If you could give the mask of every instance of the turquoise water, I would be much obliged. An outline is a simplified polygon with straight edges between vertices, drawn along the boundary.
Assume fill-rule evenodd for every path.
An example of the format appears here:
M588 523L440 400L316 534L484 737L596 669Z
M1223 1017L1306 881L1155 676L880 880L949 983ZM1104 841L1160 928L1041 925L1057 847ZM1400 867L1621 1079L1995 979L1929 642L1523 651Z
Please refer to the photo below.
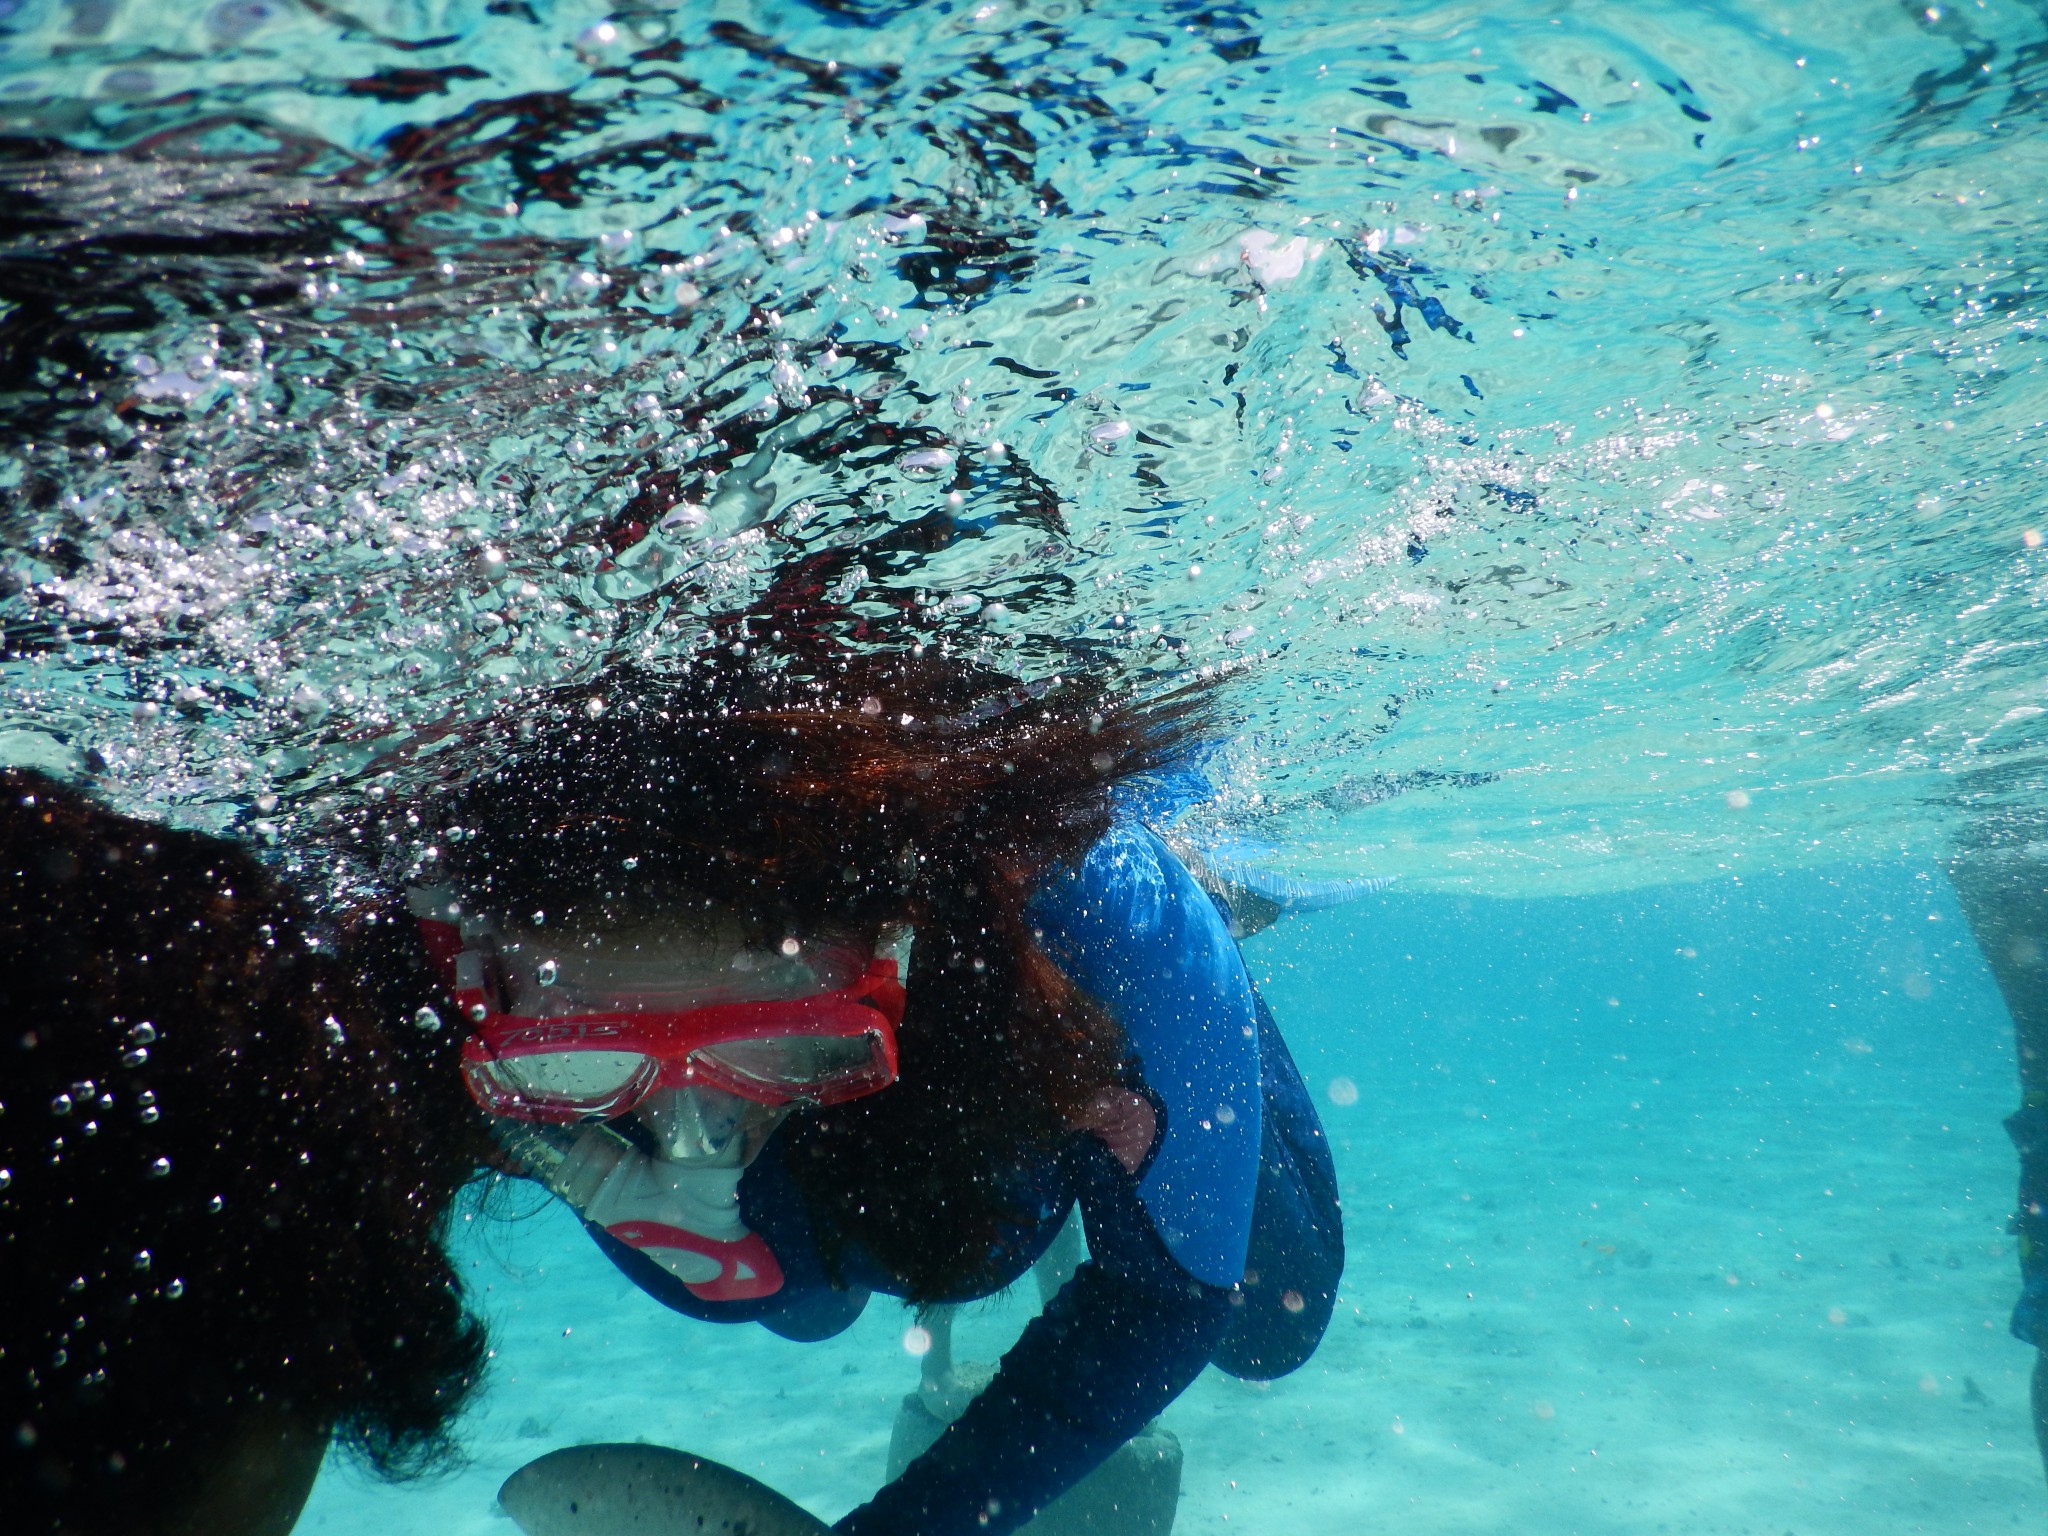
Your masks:
M862 645L948 644L1033 674L1087 662L1148 682L1222 668L1236 726L1202 830L1265 841L1298 874L1397 874L1395 894L1253 940L1283 1021L1328 1093L1356 1228L1349 1315L1309 1370L1264 1392L1207 1380L1168 1417L1190 1449L1185 1530L1411 1529L1960 1530L2041 1516L2010 1298L2011 1033L1936 866L1958 844L2037 843L2048 713L2042 339L2048 11L2038 4L1575 5L791 4L654 6L0 0L0 756L88 774L121 805L295 849L308 824L438 772L455 727L523 689L814 624ZM849 1339L805 1352L657 1317L545 1217L472 1237L501 1325L501 1378L476 1427L476 1472L426 1492L323 1484L308 1524L486 1525L494 1476L560 1439L642 1434L737 1457L830 1514L870 1487L908 1367L880 1308Z
M1837 1536L2033 1529L2048 1512L2026 1404L2033 1353L2010 1338L2012 1150L1997 1122L2013 1102L2012 1033L1951 899L1932 876L1869 868L1538 901L1417 895L1286 922L1250 941L1246 952L1321 1099L1343 1186L1350 1254L1332 1333L1307 1367L1265 1387L1208 1372L1163 1415L1186 1456L1178 1535L1535 1532ZM318 1486L302 1530L512 1536L491 1502L500 1479L555 1444L643 1437L727 1459L831 1518L861 1502L881 1480L896 1406L918 1380L904 1310L878 1302L841 1338L810 1347L679 1320L631 1288L559 1211L467 1224L459 1248L494 1326L497 1377L466 1438L475 1463L455 1480L394 1491L338 1467ZM1036 1306L1030 1285L959 1323L956 1355L992 1361Z

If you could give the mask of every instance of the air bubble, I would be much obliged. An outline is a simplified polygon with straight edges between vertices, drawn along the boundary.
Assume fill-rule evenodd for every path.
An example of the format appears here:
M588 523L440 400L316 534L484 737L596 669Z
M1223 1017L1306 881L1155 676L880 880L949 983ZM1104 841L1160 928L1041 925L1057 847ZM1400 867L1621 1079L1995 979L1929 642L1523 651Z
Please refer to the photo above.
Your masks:
M539 986L548 987L555 985L559 977L559 967L557 961L551 958L542 961L535 972Z
M166 1177L170 1172L172 1166L170 1158L164 1156L159 1156L150 1163L147 1172L149 1177L156 1178Z
M330 712L331 707L321 690L310 684L302 684L290 694L287 702L289 710L308 725L318 725Z
M1090 445L1097 453L1114 454L1133 430L1130 422L1118 418L1098 423L1089 428L1087 434Z
M888 214L877 220L878 227L884 239L892 243L902 240L917 242L923 241L927 232L928 221L923 214L914 212L904 215Z
M415 1028L427 1033L439 1032L443 1026L443 1021L437 1011L431 1006L423 1005L412 1015L412 1022Z
M777 397L785 404L800 407L809 403L802 371L787 359L776 362L770 372L770 381Z
M951 471L956 463L955 456L950 450L940 448L922 448L906 453L898 462L899 468L908 479L928 480Z

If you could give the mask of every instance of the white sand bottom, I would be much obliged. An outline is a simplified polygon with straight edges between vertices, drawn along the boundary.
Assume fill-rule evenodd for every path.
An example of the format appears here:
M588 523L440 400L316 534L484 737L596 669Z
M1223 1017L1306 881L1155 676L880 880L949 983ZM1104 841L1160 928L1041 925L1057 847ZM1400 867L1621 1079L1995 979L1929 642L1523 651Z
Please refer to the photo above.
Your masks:
M1249 951L1314 1087L1357 1085L1355 1103L1324 1103L1345 1191L1351 1261L1332 1333L1307 1368L1264 1387L1209 1373L1164 1416L1186 1450L1180 1533L1737 1533L1764 1536L2038 1529L2048 1506L2026 1406L2032 1354L2004 1332L2017 1275L2006 1220L2015 1165L1997 1120L2015 1104L2008 1026L1944 893L1897 872L1869 872L1848 886L1806 881L1618 902L1462 903L1421 899L1288 924ZM892 1415L917 1372L901 1341L910 1316L883 1300L841 1338L811 1347L674 1317L629 1287L558 1210L515 1221L467 1220L459 1254L494 1328L495 1378L464 1432L473 1463L457 1477L392 1489L330 1465L300 1528L308 1532L513 1536L492 1500L499 1481L531 1456L576 1441L643 1438L713 1455L758 1475L830 1520L866 1496L882 1475ZM962 1319L957 1348L990 1358L1029 1315L1029 1286Z

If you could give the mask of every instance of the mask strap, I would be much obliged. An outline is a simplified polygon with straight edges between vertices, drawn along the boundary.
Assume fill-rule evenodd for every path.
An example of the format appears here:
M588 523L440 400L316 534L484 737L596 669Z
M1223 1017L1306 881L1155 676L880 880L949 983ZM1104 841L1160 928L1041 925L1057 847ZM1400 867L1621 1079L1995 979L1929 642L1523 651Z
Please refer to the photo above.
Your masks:
M496 943L486 922L465 916L453 888L445 886L406 888L407 908L417 921L422 942L443 983L452 993L464 1020L472 1026L503 1010L498 1001L502 994Z

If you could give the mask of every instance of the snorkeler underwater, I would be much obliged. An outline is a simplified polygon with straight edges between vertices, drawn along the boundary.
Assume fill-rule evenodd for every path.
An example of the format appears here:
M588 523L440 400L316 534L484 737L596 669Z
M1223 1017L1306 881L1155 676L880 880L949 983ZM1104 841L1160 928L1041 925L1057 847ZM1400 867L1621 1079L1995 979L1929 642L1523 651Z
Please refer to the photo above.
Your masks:
M1077 1536L2006 1530L2048 1515L2048 242L2048 0L1334 6L1326 0L0 0L0 1207L0 1528L56 1536L621 1536L635 1531Z

